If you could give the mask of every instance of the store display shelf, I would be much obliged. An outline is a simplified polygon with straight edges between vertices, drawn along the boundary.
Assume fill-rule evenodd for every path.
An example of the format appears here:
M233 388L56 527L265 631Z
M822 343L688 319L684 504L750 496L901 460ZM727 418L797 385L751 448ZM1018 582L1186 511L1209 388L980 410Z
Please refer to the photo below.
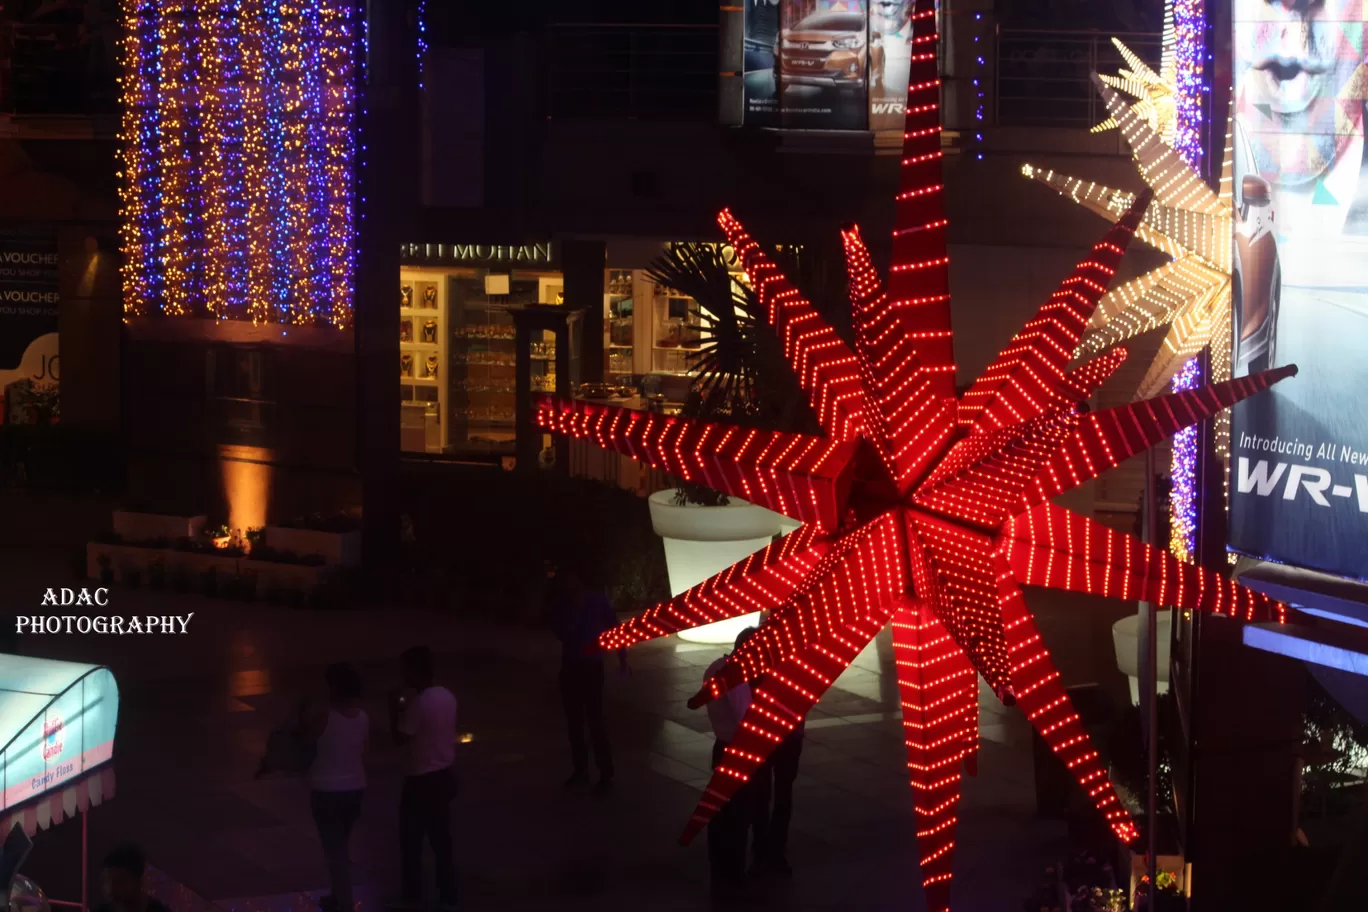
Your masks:
M624 350L631 351L635 347L632 345L627 345L611 343L607 347L611 350Z
M511 427L514 423L512 415L505 419L473 419L458 417L453 418L453 423L468 427Z
M436 307L429 308L419 307L399 307L400 314L404 316L435 316L440 313L440 309Z
M401 384L407 384L429 386L437 386L439 382L437 378L412 377L406 377L401 375Z
M439 344L435 342L409 341L400 340L401 348L408 348L434 351L439 348Z

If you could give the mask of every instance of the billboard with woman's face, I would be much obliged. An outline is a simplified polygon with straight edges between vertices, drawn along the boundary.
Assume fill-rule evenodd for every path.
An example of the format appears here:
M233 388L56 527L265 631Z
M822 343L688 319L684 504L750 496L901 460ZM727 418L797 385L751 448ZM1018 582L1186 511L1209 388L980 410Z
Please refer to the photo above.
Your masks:
M1327 0L1311 4L1233 0L1235 101L1234 190L1233 359L1237 375L1295 362L1299 376L1235 407L1231 446L1231 544L1236 551L1355 578L1368 578L1368 363L1368 172L1365 168L1364 106L1368 93L1364 38L1368 7L1362 0Z

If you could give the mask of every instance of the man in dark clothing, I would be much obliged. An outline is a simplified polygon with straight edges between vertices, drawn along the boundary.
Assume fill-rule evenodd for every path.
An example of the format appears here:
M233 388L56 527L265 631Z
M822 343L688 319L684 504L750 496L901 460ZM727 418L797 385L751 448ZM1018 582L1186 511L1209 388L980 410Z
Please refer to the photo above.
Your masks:
M551 625L562 646L562 665L560 675L561 696L566 717L574 771L565 784L569 787L587 784L589 747L586 741L586 728L593 748L594 760L600 775L599 788L606 788L613 779L614 771L603 712L604 658L597 645L600 634L618 624L616 615L607 597L602 593L588 588L575 573L562 572L554 575L552 583ZM618 655L621 674L629 672L624 648Z
M113 849L106 857L102 867L103 887L107 901L96 912L170 912L166 906L146 893L144 880L147 866L143 853L136 846L128 845Z
M761 792L755 803L762 811L768 809L768 816L758 835L756 850L756 867L758 871L788 877L792 873L786 857L787 837L792 814L793 792L803 745L804 723L800 722L793 732L774 750L757 776L757 789Z

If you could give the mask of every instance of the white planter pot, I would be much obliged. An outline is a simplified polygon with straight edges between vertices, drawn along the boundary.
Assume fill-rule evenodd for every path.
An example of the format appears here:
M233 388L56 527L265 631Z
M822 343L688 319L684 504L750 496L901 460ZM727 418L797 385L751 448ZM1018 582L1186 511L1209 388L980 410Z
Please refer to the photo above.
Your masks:
M777 513L735 498L725 506L675 505L675 489L666 489L649 496L649 507L655 532L663 538L672 595L676 596L766 546L791 522ZM680 638L687 641L712 644L731 644L741 630L758 622L758 612L679 633Z
M1145 618L1137 612L1118 621L1113 626L1113 645L1118 669L1128 677L1132 704L1139 705L1139 692L1140 678L1138 648L1140 631ZM1156 622L1158 639L1157 660L1158 693L1165 694L1169 691L1170 650L1172 621L1171 610L1164 609L1156 612Z
M342 566L359 566L361 553L361 534L359 530L340 533L294 528L267 526L264 533L264 542L267 547L281 551L288 551L303 556L314 555L323 559L326 564Z
M193 538L202 533L207 521L206 515L188 516L120 511L113 511L113 531L125 541L136 542L163 539L174 540L182 538Z

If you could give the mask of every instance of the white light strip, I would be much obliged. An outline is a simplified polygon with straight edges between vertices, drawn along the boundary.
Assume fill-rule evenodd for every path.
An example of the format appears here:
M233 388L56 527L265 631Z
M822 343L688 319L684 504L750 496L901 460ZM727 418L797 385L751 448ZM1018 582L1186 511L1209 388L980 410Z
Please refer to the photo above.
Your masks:
M1243 642L1250 647L1323 666L1340 669L1358 675L1368 677L1368 654L1314 641L1283 632L1283 628L1258 625L1245 625L1242 629Z

